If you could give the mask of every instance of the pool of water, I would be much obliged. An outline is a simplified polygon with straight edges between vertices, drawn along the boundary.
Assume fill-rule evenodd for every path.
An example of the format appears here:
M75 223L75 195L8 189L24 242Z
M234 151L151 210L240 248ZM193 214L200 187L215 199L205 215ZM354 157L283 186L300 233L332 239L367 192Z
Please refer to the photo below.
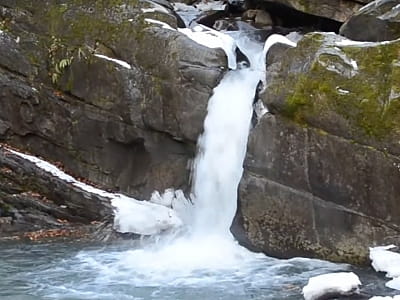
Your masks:
M190 261L197 261L197 254L192 257L190 253L186 253L184 258L180 258L182 252L177 251L172 260L166 262L166 257L159 252L134 242L123 242L111 245L92 243L69 242L45 244L25 243L0 243L0 299L24 300L39 299L63 299L73 300L78 299L153 299L225 299L229 300L242 299L302 299L301 290L311 276L333 271L346 270L355 271L361 278L366 292L373 294L388 294L388 290L384 287L385 278L367 269L359 269L346 265L300 258L288 260L280 260L256 254L251 260L237 263L237 267L231 264L221 268L198 264L194 268ZM168 250L168 256L174 255L174 248ZM186 262L190 265L185 268Z

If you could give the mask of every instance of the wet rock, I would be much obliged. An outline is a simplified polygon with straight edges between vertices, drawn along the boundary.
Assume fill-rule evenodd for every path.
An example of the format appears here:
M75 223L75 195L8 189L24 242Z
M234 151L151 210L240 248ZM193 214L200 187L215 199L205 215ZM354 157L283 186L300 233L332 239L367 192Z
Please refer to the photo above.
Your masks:
M293 48L288 45L284 44L277 43L279 44L274 44L269 50L266 57L266 65L269 66L276 62L279 62L284 56L285 51L291 48Z
M229 11L234 12L232 13L243 12L245 9L246 11L246 1L244 0L228 0L228 5Z
M294 9L310 15L318 16L334 20L339 22L343 22L345 21L362 7L363 4L360 1L344 0L282 0L254 0L248 2L253 3L271 3L283 5ZM365 0L367 1L363 3L367 3L372 1Z
M272 18L271 17L269 13L265 11L258 11L255 17L255 24L262 26L272 26L273 24Z
M243 14L242 18L245 20L249 20L255 23L256 25L261 26L270 26L274 25L274 23L269 13L265 11L261 10L248 10Z
M373 42L392 40L400 38L400 11L399 2L394 0L377 0L372 2L368 5L361 9L348 20L340 29L340 33L350 39L361 41L375 41Z
M204 13L195 19L194 22L204 25L211 28L214 27L215 22L223 18L228 15L227 14L226 11L220 10L216 10L218 11L208 11Z
M272 116L267 114L259 122L250 135L247 158L244 165L245 171L239 190L240 206L247 240L256 248L270 255L286 258L296 256L316 257L337 261L357 263L368 263L368 247L372 244L399 243L398 237L400 229L397 210L399 171L395 166L400 162L398 157L387 158L383 153L338 137L322 133L318 129L302 127L279 116Z

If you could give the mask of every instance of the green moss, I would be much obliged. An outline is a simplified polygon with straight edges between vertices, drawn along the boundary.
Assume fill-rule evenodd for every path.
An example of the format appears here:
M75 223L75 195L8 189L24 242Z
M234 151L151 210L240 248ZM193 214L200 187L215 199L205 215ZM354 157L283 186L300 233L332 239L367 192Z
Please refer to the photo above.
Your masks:
M305 123L314 118L324 116L328 114L337 114L353 126L354 130L362 130L365 135L377 138L382 138L393 132L400 133L400 64L395 63L399 57L400 45L396 43L392 44L366 47L343 47L343 52L335 50L325 52L319 55L317 60L313 62L309 71L299 75L289 75L286 86L290 86L284 109L284 114L299 123ZM350 61L357 62L358 70L351 65ZM346 54L346 60L341 56Z
M124 1L120 0L106 0L92 1L74 0L66 2L50 4L42 13L43 22L49 28L50 36L43 38L44 47L48 49L48 64L47 69L52 82L56 84L63 75L62 65L66 68L71 64L73 60L85 58L89 62L92 55L96 49L96 45L100 42L104 45L114 48L118 48L119 43L125 40L136 36L140 39L140 33L147 25L141 17L133 19L129 19L127 15L129 10L125 7L130 6L134 9L138 4L137 0ZM67 65L62 63L66 61L70 62Z

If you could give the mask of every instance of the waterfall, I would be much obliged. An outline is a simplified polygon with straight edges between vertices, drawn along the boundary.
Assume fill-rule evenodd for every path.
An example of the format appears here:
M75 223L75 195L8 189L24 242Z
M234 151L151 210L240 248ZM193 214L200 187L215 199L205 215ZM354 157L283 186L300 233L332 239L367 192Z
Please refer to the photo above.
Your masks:
M211 44L230 43L222 49L229 49L227 56L232 57L232 45L239 48L248 58L249 65L230 63L235 69L228 71L213 92L208 104L207 115L204 124L204 131L198 142L198 151L194 164L193 176L192 205L183 205L184 198L182 192L175 193L175 199L170 190L164 194L154 193L151 202L163 203L167 202L183 221L183 232L167 234L157 239L157 241L132 250L122 256L115 268L129 267L137 272L146 284L150 282L165 283L171 280L182 280L186 283L203 278L197 272L223 272L221 276L225 278L232 270L238 274L251 274L260 263L260 258L265 265L274 259L253 253L238 245L230 232L230 227L237 209L237 190L242 175L247 143L257 86L265 77L265 57L270 47L276 43L284 43L292 46L296 45L281 35L271 35L264 45L239 32L229 36L202 27L200 31L191 32L188 36L199 42L205 41L210 31L210 37L215 41ZM128 218L121 219L120 223L130 222ZM220 41L214 40L221 37Z
M249 67L229 71L215 89L213 94L209 101L207 116L204 123L204 132L198 141L199 150L195 161L193 190L195 198L194 222L193 226L194 234L203 234L230 235L229 230L237 208L237 190L243 171L243 162L245 157L249 130L253 109L253 103L258 83L265 79L265 57L270 47L276 43L284 43L295 47L295 43L280 35L271 35L264 46L251 40L248 36L239 33L235 38L237 46L247 57L250 63Z

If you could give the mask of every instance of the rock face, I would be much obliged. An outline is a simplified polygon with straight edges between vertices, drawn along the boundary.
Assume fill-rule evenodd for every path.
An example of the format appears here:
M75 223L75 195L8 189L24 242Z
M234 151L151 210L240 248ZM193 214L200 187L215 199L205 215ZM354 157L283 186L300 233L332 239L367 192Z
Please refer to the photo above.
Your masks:
M220 78L227 61L222 51L203 47L176 32L145 23L144 17L151 17L138 13L135 1L126 6L106 6L107 1L95 1L83 6L68 3L56 4L50 1L44 11L33 11L21 4L17 5L12 0L10 6L3 9L7 28L0 34L2 59L0 72L1 98L1 140L55 161L62 161L66 168L81 176L109 187L144 195L151 191L147 180L152 177L151 187L162 189L172 185L178 187L185 186L183 173L186 168L188 158L193 155L193 146L201 130L207 102L213 88ZM104 55L127 62L129 68L97 56ZM40 23L41 29L32 24ZM46 35L49 30L53 36ZM34 22L40 18L43 22Z
M348 45L349 41L332 34L308 34L299 44L297 48L284 50L285 60L278 60L268 66L267 79L268 85L262 99L273 115L266 114L251 132L245 166L245 172L240 188L240 204L248 239L266 253L281 256L303 255L357 263L367 262L368 246L378 243L399 242L400 220L400 148L398 143L400 139L399 54L400 45L398 41L382 44Z
M361 41L383 41L392 40L400 38L400 9L399 2L395 0L376 0L371 3L360 10L347 21L340 29L340 33L350 39Z
M64 181L39 168L34 164L12 153L5 148L0 146L0 239L7 237L19 238L24 237L32 239L59 236L77 236L81 237L93 231L93 224L110 223L112 218L112 210L109 199L87 192Z
M253 0L252 2L258 2L275 3L283 5L311 15L319 16L341 22L344 22L351 16L360 9L363 5L372 1L372 0L355 1L349 0L265 0L259 1Z
M169 187L187 189L190 163L194 155L197 137L201 131L207 103L213 89L220 79L227 65L227 60L222 49L209 49L197 44L178 32L147 22L147 18L160 20L176 28L176 18L164 8L146 10L150 5L134 1L47 1L39 6L30 1L1 1L0 9L0 141L55 162L61 162L67 171L76 176L85 178L103 187L127 193L140 199L147 199L154 189L163 190Z

